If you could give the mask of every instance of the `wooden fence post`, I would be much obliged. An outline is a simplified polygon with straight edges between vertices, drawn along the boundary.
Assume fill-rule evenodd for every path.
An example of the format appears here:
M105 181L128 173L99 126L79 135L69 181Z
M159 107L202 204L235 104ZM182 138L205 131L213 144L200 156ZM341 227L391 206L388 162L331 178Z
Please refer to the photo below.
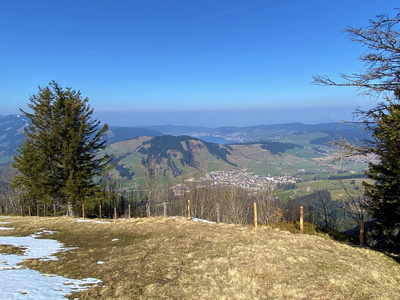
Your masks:
M117 217L116 207L114 207L114 221L116 221Z
M188 219L192 218L191 217L190 206L190 200L188 200Z
M43 217L46 217L46 206L44 203L43 208Z
M56 217L56 206L54 203L53 205L54 217Z
M82 203L82 217L84 220L85 216L84 203L83 205Z
M31 215L31 208L29 204L28 209L28 213L30 217Z
M300 232L303 233L304 231L304 225L303 210L303 206L301 206L300 209Z
M216 206L217 219L217 223L220 223L220 213L219 204L217 201Z
M129 203L128 208L128 218L130 221L131 215L131 206Z
M257 206L255 201L254 204L254 228L256 229L258 224L257 217Z
M99 205L99 216L100 222L102 218L101 211L101 205Z
M39 214L39 204L37 204L37 217L41 216Z
M364 220L362 220L360 226L360 246L364 246L365 241L364 240L364 233L365 227Z
M165 200L163 203L164 209L164 218L168 217L167 216L167 208Z

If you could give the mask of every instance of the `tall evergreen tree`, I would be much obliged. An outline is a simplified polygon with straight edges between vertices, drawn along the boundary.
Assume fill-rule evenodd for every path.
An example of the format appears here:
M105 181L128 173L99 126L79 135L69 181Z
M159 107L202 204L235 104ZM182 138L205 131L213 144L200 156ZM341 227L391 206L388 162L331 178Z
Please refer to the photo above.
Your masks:
M106 142L103 138L108 128L107 123L99 130L100 122L92 118L93 111L88 104L88 98L82 98L81 93L70 88L63 89L58 83L52 80L46 88L39 88L39 93L30 97L29 108L34 112L30 113L21 110L31 123L25 128L25 139L14 155L14 166L19 172L14 181L14 185L24 188L26 197L33 199L39 199L44 203L68 204L77 210L84 203L91 202L102 191L95 178L105 173L111 166L112 156L99 156L99 152L106 147Z
M378 107L370 111L369 117L376 122L370 123L375 125L371 129L374 141L371 146L372 151L379 159L377 163L370 162L366 173L369 178L373 180L373 184L365 182L363 184L366 191L366 205L367 209L376 220L381 228L386 240L400 244L400 212L400 114L399 93L397 92L397 100L389 100L385 103L381 103Z

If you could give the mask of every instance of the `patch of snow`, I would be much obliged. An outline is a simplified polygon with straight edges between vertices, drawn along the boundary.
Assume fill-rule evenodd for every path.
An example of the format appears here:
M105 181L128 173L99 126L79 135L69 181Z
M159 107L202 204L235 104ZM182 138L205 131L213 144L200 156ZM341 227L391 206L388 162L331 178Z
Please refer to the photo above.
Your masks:
M214 223L214 222L207 220L196 218L191 218L192 221L199 222L210 223Z
M113 241L118 241L120 239L113 239L110 241L115 242Z
M58 252L67 250L62 243L55 240L47 239L36 239L34 235L26 237L14 237L4 236L0 237L0 244L4 244L23 248L24 255L10 254L12 255L0 254L0 299L24 299L28 298L39 299L65 299L65 295L75 291L80 291L88 288L101 282L100 280L92 278L88 278L80 280L70 279L58 275L50 274L44 274L19 265L22 261L31 258L43 260L57 260L54 254Z
M43 230L41 231L36 232L32 235L30 236L37 237L43 234L46 235L52 235L58 232L56 231Z
M77 219L76 222L87 222L102 223L112 223L109 221L100 221L96 220L84 219Z
M16 229L14 227L0 227L0 230L9 230Z
M11 222L0 222L0 224L11 224Z
M103 264L105 263L102 261L99 261L96 263L100 265Z
M43 230L43 233L46 235L52 235L58 232L56 231Z

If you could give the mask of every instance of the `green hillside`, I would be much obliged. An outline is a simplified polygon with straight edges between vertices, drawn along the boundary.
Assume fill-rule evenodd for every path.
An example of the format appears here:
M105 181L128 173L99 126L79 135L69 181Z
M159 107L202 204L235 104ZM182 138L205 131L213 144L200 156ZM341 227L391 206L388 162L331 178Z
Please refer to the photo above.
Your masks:
M287 175L299 177L306 180L325 179L335 179L334 176L341 177L352 177L362 173L366 166L366 160L350 161L346 165L332 164L336 150L328 143L316 144L312 142L318 139L328 137L328 133L318 132L311 132L302 134L289 134L267 139L264 141L239 144L220 145L203 141L189 136L173 136L169 135L153 137L143 137L111 144L106 151L110 154L114 154L118 163L117 169L112 172L115 177L131 180L141 176L144 169L153 168L157 172L175 179L200 176L215 170L243 170L266 176L276 176Z
M114 154L119 166L111 174L120 178L129 179L128 172L135 175L134 180L141 176L144 170L154 169L153 171L168 176L172 179L195 174L201 175L214 170L228 170L236 168L235 164L228 159L230 151L228 147L224 147L217 144L205 142L198 139L187 136L174 137L174 136L167 135L152 138L148 137L141 137L134 139L111 144L106 151L109 154Z

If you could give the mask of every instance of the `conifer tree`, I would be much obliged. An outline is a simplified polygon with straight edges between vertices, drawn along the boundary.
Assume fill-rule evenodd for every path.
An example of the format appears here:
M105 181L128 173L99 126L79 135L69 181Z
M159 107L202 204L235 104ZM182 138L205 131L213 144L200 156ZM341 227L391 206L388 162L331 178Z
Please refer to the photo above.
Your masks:
M400 227L400 132L400 113L399 94L397 93L397 99L381 103L378 107L371 111L369 117L375 121L371 124L376 124L371 129L374 141L371 146L372 151L379 159L377 163L370 162L366 174L369 178L373 180L373 184L365 182L363 184L366 191L366 208L377 221L382 230L383 238L388 242L393 242L400 245L400 230L397 234L396 232Z
M94 200L97 195L103 191L96 182L96 177L101 176L111 167L112 156L99 156L99 152L106 147L106 142L103 138L108 128L107 123L99 130L100 122L92 118L93 111L88 104L88 98L83 98L80 92L69 88L64 89L53 80L46 88L39 88L39 93L30 97L29 107L33 113L21 111L31 122L24 130L25 139L14 155L14 167L19 171L14 181L14 186L22 187L25 192L25 197L32 199L38 199L43 203L67 204L77 211L82 203L88 203Z

